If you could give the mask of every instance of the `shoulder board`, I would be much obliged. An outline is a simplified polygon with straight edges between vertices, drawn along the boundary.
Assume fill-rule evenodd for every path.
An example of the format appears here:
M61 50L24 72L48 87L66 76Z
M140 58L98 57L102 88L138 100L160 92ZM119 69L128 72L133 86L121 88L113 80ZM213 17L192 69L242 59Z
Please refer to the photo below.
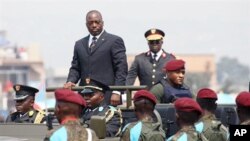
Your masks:
M44 114L45 114L45 111L40 109L36 109L39 113Z

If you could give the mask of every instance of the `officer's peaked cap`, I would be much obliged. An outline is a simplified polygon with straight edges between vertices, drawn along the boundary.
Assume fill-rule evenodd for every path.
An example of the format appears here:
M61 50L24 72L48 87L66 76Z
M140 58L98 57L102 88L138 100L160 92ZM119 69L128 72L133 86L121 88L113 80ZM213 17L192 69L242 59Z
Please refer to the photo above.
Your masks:
M152 29L148 29L150 30L146 31L144 35L147 40L158 40L162 39L165 35L165 34L162 30L154 28Z
M83 95L95 93L96 91L100 91L104 93L108 90L110 90L109 86L108 86L101 82L94 79L90 79L90 80L89 84L85 85L83 89L80 93Z
M25 99L29 96L35 96L35 95L39 90L33 87L28 86L24 85L17 84L13 86L14 91L15 89L16 95L14 99L15 100L21 100Z

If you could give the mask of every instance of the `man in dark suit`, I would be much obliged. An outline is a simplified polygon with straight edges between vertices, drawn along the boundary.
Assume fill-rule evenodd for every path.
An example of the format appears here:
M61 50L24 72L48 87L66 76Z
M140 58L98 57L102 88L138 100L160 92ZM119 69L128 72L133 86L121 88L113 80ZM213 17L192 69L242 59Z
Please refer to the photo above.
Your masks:
M64 88L70 88L76 85L76 83L80 80L80 85L82 86L88 84L90 79L94 79L100 81L109 86L112 85L125 85L125 83L127 72L127 68L126 49L122 38L118 36L107 33L103 28L104 22L102 16L100 12L96 10L92 10L87 13L86 18L86 25L90 34L87 36L79 40L75 43L73 59L71 63L71 67L69 71L67 82L64 86ZM116 105L120 104L120 92L116 91L110 92L110 91L105 94L105 101L109 104Z
M145 37L148 41L149 51L145 53L142 53L136 56L128 72L128 75L126 79L126 85L133 85L137 76L138 76L140 83L140 85L145 85L150 89L154 84L162 79L165 75L162 70L165 64L169 61L175 59L175 56L166 52L162 49L163 39L164 35L166 34L162 31L158 29L150 29L145 33Z

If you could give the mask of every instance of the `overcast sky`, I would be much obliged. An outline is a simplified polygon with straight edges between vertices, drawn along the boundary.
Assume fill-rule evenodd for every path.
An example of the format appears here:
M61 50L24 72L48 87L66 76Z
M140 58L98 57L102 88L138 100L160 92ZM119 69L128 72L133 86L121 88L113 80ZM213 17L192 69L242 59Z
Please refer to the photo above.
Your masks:
M148 50L144 34L146 30L153 27L161 29L166 33L164 45L164 49L175 54L215 54L218 60L221 56L226 56L238 58L244 64L250 66L250 4L249 0L0 0L0 29L7 30L7 36L10 41L20 45L29 45L34 43L40 45L46 68L69 67L72 59L74 42L88 34L85 24L85 16L88 11L93 9L97 9L103 14L105 31L121 36L124 39L128 54L137 54Z

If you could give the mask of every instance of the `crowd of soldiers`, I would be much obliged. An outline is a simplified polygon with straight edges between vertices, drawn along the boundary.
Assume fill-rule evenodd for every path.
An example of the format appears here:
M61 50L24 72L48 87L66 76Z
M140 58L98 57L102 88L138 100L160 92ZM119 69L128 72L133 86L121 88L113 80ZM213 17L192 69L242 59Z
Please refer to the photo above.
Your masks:
M149 29L145 34L149 47L149 51L136 56L134 61L127 74L117 68L122 66L127 72L126 63L112 68L121 73L115 77L123 80L122 76L126 75L126 85L133 85L137 76L141 85L146 85L148 89L137 91L133 97L134 110L137 120L136 122L129 123L123 126L123 119L121 110L117 105L119 102L119 95L123 92L110 91L108 84L101 81L101 75L106 76L104 71L106 66L102 67L107 61L103 64L95 65L99 67L97 73L92 73L91 67L87 68L88 77L82 71L86 71L80 65L87 62L76 60L81 58L77 51L74 51L74 55L68 79L63 88L58 89L54 92L56 101L54 113L55 119L60 125L59 127L48 131L47 135L44 135L46 141L98 141L100 137L91 126L93 117L102 117L105 122L105 137L118 137L122 141L199 141L227 141L229 137L228 129L215 116L215 111L217 107L216 102L218 98L216 92L208 88L203 88L199 90L195 98L188 86L184 85L185 71L185 61L177 58L170 53L165 52L162 48L164 32L158 29ZM34 108L35 95L38 91L38 89L28 86L17 84L13 87L16 93L15 102L16 100L16 112L12 113L7 117L6 122L25 123L44 123L48 122L48 117L43 110ZM112 41L124 48L122 39L107 33L102 29L103 23L100 12L94 10L89 12L86 18L87 22L86 24L93 37L92 43L89 36L77 42L75 48L83 52L81 47L83 43L90 46L88 53L91 54L95 53L99 44L112 36ZM157 103L173 103L176 113L176 122L180 129L177 133L170 137L167 137L162 124L161 118L155 108ZM236 99L238 117L241 125L250 125L250 92L240 92ZM126 61L126 56L121 54L122 57L116 55L120 53L125 53L124 49L119 50L115 48L110 52L114 55L111 60L110 66ZM71 90L76 84L81 77L85 78L79 83L84 86L81 91L75 92ZM105 61L105 58L99 57L100 61ZM100 27L100 32L97 33L97 27ZM105 33L106 38L99 35ZM122 61L114 60L121 58ZM88 67L92 63L88 62ZM106 93L111 93L108 97ZM104 70L99 71L100 67ZM92 77L100 78L97 80ZM98 44L98 38L101 39Z
M206 88L200 89L197 94L196 100L188 97L179 97L172 101L173 104L176 110L176 121L180 129L177 133L167 139L164 129L163 131L161 120L158 118L154 119L155 113L155 106L157 103L157 97L148 90L140 90L135 93L133 98L134 106L134 111L138 121L129 123L122 128L122 123L123 123L121 110L117 107L105 104L103 95L109 88L109 87L95 80L91 80L90 84L85 86L81 92L75 92L69 89L58 89L54 92L56 101L55 109L54 113L57 120L61 125L57 128L49 131L44 140L49 141L60 141L65 139L69 141L79 140L99 140L99 139L95 132L89 127L90 123L91 117L95 115L102 116L105 118L106 126L106 137L120 137L120 141L132 141L136 140L149 141L161 141L165 140L170 141L180 141L184 140L191 141L225 141L229 140L229 133L228 128L223 125L215 116L215 111L217 107L216 102L218 98L216 93L212 89ZM15 85L14 89L16 92L15 102L16 100L16 112L10 114L6 120L7 123L13 122L18 123L45 123L46 116L44 111L36 109L33 106L35 98L35 94L38 90L32 87L21 85ZM236 99L237 111L241 126L242 125L250 125L250 93L244 91L239 93Z

